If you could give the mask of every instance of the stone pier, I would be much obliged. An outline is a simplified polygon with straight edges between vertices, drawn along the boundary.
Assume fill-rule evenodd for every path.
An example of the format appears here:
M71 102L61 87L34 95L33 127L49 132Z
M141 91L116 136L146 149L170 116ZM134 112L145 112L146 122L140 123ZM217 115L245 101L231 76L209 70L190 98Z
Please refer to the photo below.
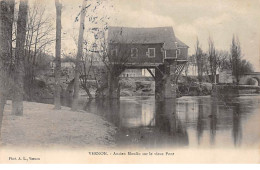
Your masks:
M160 101L166 99L175 99L176 97L176 93L177 85L176 85L174 80L175 78L176 62L172 61L173 62L169 62L165 61L165 63L159 66L155 69L155 98Z

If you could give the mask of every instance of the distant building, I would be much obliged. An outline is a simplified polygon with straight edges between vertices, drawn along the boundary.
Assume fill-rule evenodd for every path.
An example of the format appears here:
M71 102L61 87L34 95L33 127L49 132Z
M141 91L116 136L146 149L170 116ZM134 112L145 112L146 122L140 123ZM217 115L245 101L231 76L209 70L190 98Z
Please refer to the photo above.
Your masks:
M140 69L127 69L121 73L120 77L141 77L142 75L142 70Z
M183 74L187 74L187 76L198 76L198 70L196 60L194 55L190 56L189 55L188 60L187 67L185 71L186 72L181 73Z
M74 76L75 72L75 69L74 71L75 65L75 63L71 61L62 61L61 64L61 76L64 77L65 77L65 81L69 81L73 79L75 75Z
M232 70L228 70L224 69L226 70L221 70L219 73L219 83L233 83L232 72Z
M142 69L142 76L145 77L152 77L152 76L148 70L146 69ZM154 76L155 74L155 69L150 69L150 70L153 74Z
M121 73L120 77L152 77L152 76L147 69L127 69ZM150 69L153 74L155 74L155 70L154 69Z
M104 61L103 63L102 58L99 53L92 52L92 53L87 54L87 58L86 56L87 60L87 63L85 63L89 65L92 64L94 66L104 66Z
M75 71L74 73L75 64L74 59L70 58L61 58L61 77L62 81L66 81L65 82L72 80L74 77L74 75ZM52 75L54 75L55 65L55 58L54 61L50 62L51 69Z

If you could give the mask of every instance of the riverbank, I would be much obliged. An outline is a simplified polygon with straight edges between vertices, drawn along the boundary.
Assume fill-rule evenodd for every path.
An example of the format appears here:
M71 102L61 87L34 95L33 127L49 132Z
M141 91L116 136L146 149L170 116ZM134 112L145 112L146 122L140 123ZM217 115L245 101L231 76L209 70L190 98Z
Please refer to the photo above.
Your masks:
M89 147L87 146L96 147L110 147L116 145L113 136L115 133L115 127L110 123L104 120L99 116L84 111L72 112L69 107L64 107L60 110L53 110L54 106L50 104L46 104L30 102L24 102L24 116L17 116L11 115L11 101L8 100L5 108L2 126L2 146L10 147L14 146L31 147Z
M212 91L212 96L225 97L237 97L242 95L246 95L259 94L260 90L260 88L259 86L247 85L242 85L224 84L216 84L218 85L214 85Z

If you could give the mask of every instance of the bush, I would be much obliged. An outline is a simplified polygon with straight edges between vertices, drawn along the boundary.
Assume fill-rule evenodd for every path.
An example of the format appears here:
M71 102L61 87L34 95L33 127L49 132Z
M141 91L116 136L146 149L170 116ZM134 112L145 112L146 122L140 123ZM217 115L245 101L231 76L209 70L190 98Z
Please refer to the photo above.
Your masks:
M126 80L120 80L120 88L122 89L126 89L135 90L136 87L135 82L136 81L133 81L125 79Z

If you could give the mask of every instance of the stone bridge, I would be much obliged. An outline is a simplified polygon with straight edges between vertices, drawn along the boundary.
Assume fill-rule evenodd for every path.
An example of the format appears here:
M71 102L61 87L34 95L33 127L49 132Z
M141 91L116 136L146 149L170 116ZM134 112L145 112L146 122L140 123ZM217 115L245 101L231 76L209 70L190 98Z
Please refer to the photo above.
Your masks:
M257 85L260 86L260 72L250 72L252 73L247 73L240 77L239 84L244 85L248 85L250 79L253 79L257 81Z

